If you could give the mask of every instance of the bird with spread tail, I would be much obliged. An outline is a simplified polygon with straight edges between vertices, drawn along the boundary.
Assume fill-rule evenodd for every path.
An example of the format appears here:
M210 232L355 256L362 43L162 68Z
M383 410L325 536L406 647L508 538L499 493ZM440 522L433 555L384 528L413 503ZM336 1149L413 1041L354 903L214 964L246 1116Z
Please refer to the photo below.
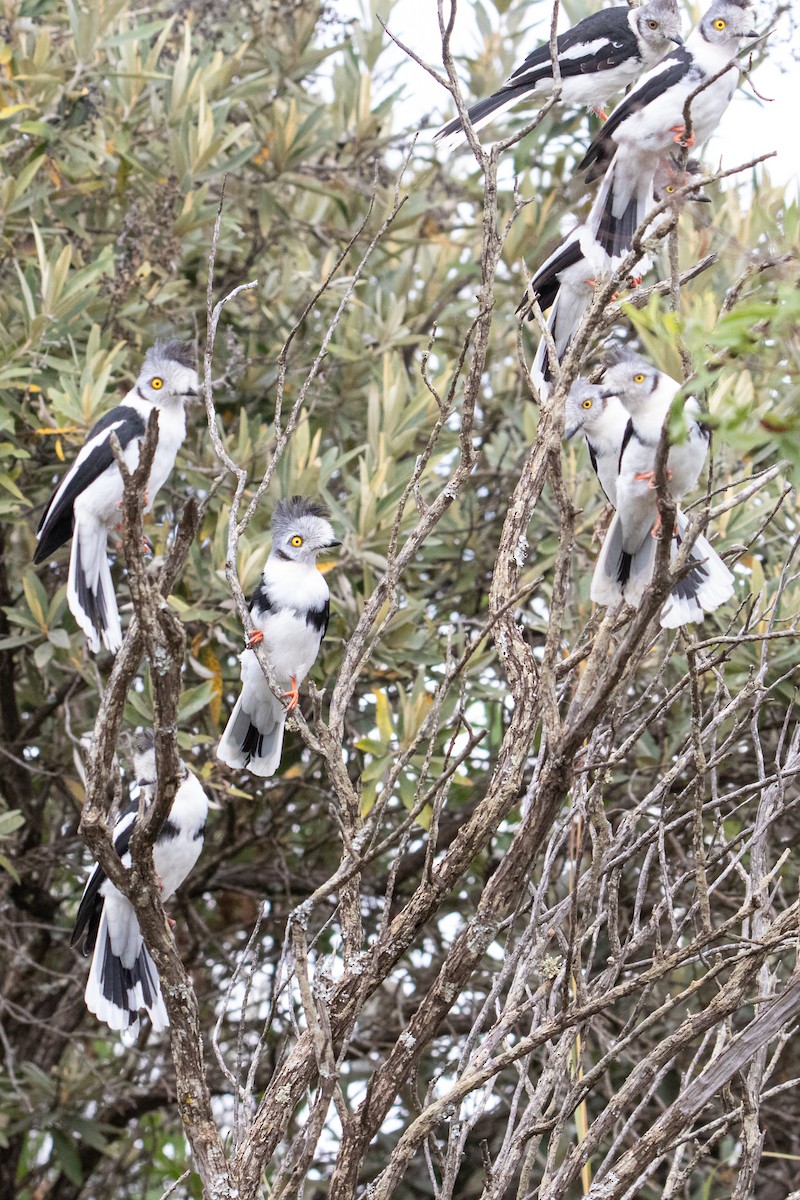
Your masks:
M335 537L326 506L298 495L276 504L272 520L273 543L261 580L252 597L250 612L255 627L240 658L242 689L217 749L217 757L232 768L246 769L259 777L273 776L280 765L286 716L298 704L298 688L316 660L329 620L329 588L316 563L318 553L342 544ZM261 644L278 682L286 691L279 697L272 690L252 649Z
M113 1030L136 1032L140 1011L146 1011L155 1030L165 1029L169 1023L157 969L144 942L135 910L129 900L112 884L101 867L96 864L87 882L79 907L71 942L74 947L84 938L84 954L93 956L85 991L86 1007ZM169 899L192 870L202 850L209 801L197 778L181 763L183 775L169 813L153 845L153 863L159 882L162 901ZM137 736L133 765L140 790L144 788L146 805L151 805L157 784L154 735L149 730ZM131 865L129 845L138 818L139 802L138 797L124 810L112 833L115 851L127 868Z
M49 501L38 527L34 563L44 562L72 537L67 593L68 605L94 653L103 645L114 654L123 642L120 618L107 551L108 533L119 524L124 485L111 445L111 435L116 433L126 466L132 473L138 465L140 448L152 411L158 411L158 439L147 485L145 511L151 510L156 496L172 470L186 431L184 403L199 396L194 349L185 343L173 340L157 342L147 351L137 382L122 401L95 424L76 458Z

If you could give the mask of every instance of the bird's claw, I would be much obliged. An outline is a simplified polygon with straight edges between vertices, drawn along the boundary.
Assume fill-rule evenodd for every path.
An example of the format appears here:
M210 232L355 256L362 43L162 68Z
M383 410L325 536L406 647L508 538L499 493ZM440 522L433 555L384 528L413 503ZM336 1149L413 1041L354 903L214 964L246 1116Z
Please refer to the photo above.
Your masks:
M694 146L695 142L695 137L694 133L689 134L687 138L685 125L682 124L674 126L669 130L675 134L673 141L683 147L688 149Z
M628 280L628 284L630 289L635 289L642 283L643 275L631 275Z
M597 286L597 280L594 278L590 278L586 280L588 286L593 288ZM610 302L615 302L619 296L619 292L613 292L610 297Z
M295 677L291 677L291 689L283 694L283 698L288 700L286 707L287 712L291 712L296 708L299 701L299 695L296 682Z
M655 489L656 485L655 478L655 470L637 473L634 478L637 482L642 481L648 481L648 488ZM667 481L671 481L672 477L672 471L667 467L665 474Z
M255 628L247 637L245 643L245 649L252 650L263 641L263 632Z

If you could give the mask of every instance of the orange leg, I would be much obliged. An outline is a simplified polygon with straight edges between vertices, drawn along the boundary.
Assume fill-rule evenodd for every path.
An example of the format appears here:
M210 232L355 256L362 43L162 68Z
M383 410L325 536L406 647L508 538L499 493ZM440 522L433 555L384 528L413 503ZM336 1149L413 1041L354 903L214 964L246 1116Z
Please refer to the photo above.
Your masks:
M263 632L255 628L248 636L245 643L245 649L252 649L263 641Z
M594 288L597 284L597 279L591 278L586 280L587 286ZM615 292L612 293L610 298L611 302L617 301L619 293Z
M591 109L592 113L598 117L600 121L604 123L607 119L607 115L605 111L602 107L597 106L593 106Z
M691 148L695 143L695 136L692 132L687 138L685 125L681 124L671 127L671 131L675 134L673 141L678 144L686 148Z
M637 288L642 282L642 275L630 275L628 282L630 288L633 289Z
M655 482L655 471L649 471L638 473L633 477L637 481L648 481L648 487L654 489L656 485ZM672 472L668 467L665 473L667 481L671 481L672 477Z
M299 701L299 695L296 680L293 675L291 678L291 689L283 694L283 698L288 698L287 711L290 712L295 708L296 708Z

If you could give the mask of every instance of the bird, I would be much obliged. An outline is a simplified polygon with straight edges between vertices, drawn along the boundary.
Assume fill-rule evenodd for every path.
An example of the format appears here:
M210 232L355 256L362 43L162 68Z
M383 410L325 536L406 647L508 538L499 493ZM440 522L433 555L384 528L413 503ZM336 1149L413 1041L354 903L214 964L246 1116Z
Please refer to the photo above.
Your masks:
M579 376L573 384L566 398L564 437L569 440L579 432L583 433L592 466L608 502L615 508L620 455L630 416L617 395L608 391L602 384L592 384Z
M626 5L603 9L586 17L556 39L557 56L561 77L561 103L570 107L589 106L598 112L614 93L621 91L662 58L671 43L682 44L680 16L676 0L648 0L641 7L631 8ZM496 114L509 108L525 97L543 101L553 93L553 75L550 45L548 41L536 48L500 89L467 110L475 130L482 128ZM457 116L435 134L437 140L452 138L463 131L462 120Z
M634 232L641 226L650 204L654 175L663 156L677 144L687 147L704 143L717 128L739 81L734 61L742 39L758 36L746 11L751 0L715 0L685 42L645 74L617 106L590 145L577 170L586 170L588 181L603 177L593 212L592 230L600 246L611 256L622 256L630 249ZM686 129L684 110L690 96L691 133Z
M594 285L611 274L620 261L601 246L593 230L596 206L593 206L586 220L569 231L564 240L535 273L517 310L518 315L533 319L532 303L536 300L543 311L551 309L547 324L554 341L558 360L562 361L584 314L590 305ZM670 221L688 200L708 202L710 198L699 192L686 192L682 189L701 173L701 164L692 158L683 167L672 153L662 158L653 180L652 207L676 197L670 207L652 221L651 232ZM530 373L540 392L545 391L553 379L546 339L541 337ZM636 265L636 275L629 281L636 286L652 264L649 256L643 255Z
M329 588L315 561L321 551L341 545L330 523L328 509L321 503L297 495L277 502L272 519L272 546L260 583L251 597L250 612L255 627L240 657L242 689L218 746L217 757L231 768L245 768L259 777L273 776L280 764L286 715L298 705L298 688L314 663L329 622ZM281 699L273 693L252 649L261 643L279 684L287 688Z
M112 432L117 435L128 470L135 470L150 413L158 411L158 440L146 490L145 512L150 510L157 494L171 472L179 448L185 437L185 401L196 399L199 394L194 352L190 345L173 339L156 342L146 353L140 374L125 398L94 425L75 460L50 499L39 523L34 563L44 562L72 537L67 593L69 606L93 653L99 653L102 644L114 654L123 642L120 619L107 552L108 534L119 523L124 485L110 442Z
M565 433L584 432L603 489L616 510L598 558L590 591L592 601L607 607L622 599L636 608L654 574L660 519L654 486L656 457L663 425L680 385L639 356L623 349L612 360L597 391L587 392L585 381L571 391L566 409ZM703 535L697 537L690 553L690 571L675 584L660 614L661 627L672 628L698 621L731 598L735 589L733 576ZM711 433L701 420L698 402L690 396L683 407L688 427L687 440L671 445L667 459L667 477L670 494L677 501L695 486L707 453ZM688 526L688 517L678 508L670 558L675 559ZM615 442L618 446L617 472L614 480Z
M84 939L83 954L93 955L85 991L86 1008L113 1030L136 1032L140 1010L146 1011L155 1030L163 1030L169 1023L156 967L142 937L136 912L129 900L111 882L99 865L95 865L82 895L71 940L72 947ZM168 815L153 845L153 861L163 902L170 898L193 868L202 851L209 800L198 779L181 763L183 774ZM142 732L135 739L134 768L140 789L144 789L148 807L156 786L155 738L151 730ZM112 832L114 847L124 866L131 866L129 845L138 817L138 797L125 808Z

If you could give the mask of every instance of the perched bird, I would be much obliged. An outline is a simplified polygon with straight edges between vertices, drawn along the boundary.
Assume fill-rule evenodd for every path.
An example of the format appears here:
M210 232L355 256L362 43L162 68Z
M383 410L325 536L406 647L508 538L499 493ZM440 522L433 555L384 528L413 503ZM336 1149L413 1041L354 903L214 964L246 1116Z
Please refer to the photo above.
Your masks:
M147 487L146 511L150 510L157 494L172 470L178 450L185 437L185 401L199 396L194 351L187 344L172 340L157 343L147 351L138 380L123 401L95 424L74 462L49 501L38 528L34 563L42 563L72 536L67 598L71 610L95 654L102 643L113 653L119 648L122 638L120 619L107 554L108 532L119 522L124 486L110 443L111 433L117 434L126 464L132 472L138 464L140 447L151 411L158 409L158 441Z
M341 545L335 537L326 506L299 496L277 502L272 519L273 544L259 585L252 596L250 611L255 627L240 658L242 689L217 749L217 757L232 768L246 768L256 776L273 776L280 763L286 714L298 704L298 687L315 661L329 621L329 589L315 562L320 551ZM278 681L287 688L282 700L272 692L255 655L249 652L261 642Z
M617 396L600 384L591 384L580 376L572 386L566 400L564 437L571 440L579 431L583 433L592 466L608 502L616 508L617 482L619 471L619 459L630 416Z
M136 913L128 899L111 883L100 866L96 865L84 889L71 941L74 947L85 934L84 953L93 955L85 992L86 1007L113 1030L126 1030L137 1024L139 1011L145 1009L155 1030L164 1029L169 1023L156 967L143 940ZM183 767L184 773L171 808L153 846L153 859L163 902L170 898L191 871L201 853L209 800L196 777ZM156 783L155 738L149 732L139 736L133 764L140 787L149 791L148 806ZM125 867L130 865L129 843L137 820L138 798L126 808L113 831L115 849Z
M654 175L661 160L675 143L687 146L704 143L715 130L738 85L738 70L734 61L742 38L758 36L746 11L750 0L715 0L682 47L677 48L639 80L612 113L591 144L578 170L588 169L590 181L604 174L596 205L592 228L601 247L612 256L621 256L630 249L633 234L645 218L651 199ZM684 109L690 98L691 134L686 129Z
M517 312L533 320L532 303L536 299L544 312L550 307L548 326L554 341L559 363L563 360L572 339L592 299L592 287L613 273L620 260L602 247L593 231L598 207L594 204L585 222L572 229L561 244L540 267L532 279ZM660 162L653 181L652 208L675 195L674 205L653 220L651 233L672 219L688 200L708 202L708 196L681 191L702 170L699 161L691 159L683 169L672 155L666 155ZM541 392L552 379L546 340L542 337L530 372ZM637 285L653 263L646 254L638 262L632 284Z
M672 43L682 44L680 16L676 0L648 0L639 8L630 8L625 5L603 9L590 15L557 38L557 55L562 82L561 102L568 107L588 106L599 112L613 94L625 88L664 56ZM470 121L479 130L497 113L528 97L541 102L553 92L553 74L549 41L533 51L498 92L468 109ZM454 118L437 133L437 139L451 138L463 130L461 118Z
M590 594L595 602L608 607L622 598L636 607L653 577L660 524L655 488L655 464L662 428L679 385L639 356L625 352L608 368L597 393L577 389L566 410L567 429L573 433L582 428L595 458L602 487L617 510L596 563ZM661 625L668 629L699 620L732 597L734 589L734 578L705 537L699 536L692 547L690 571L676 583L661 612ZM696 484L707 454L710 432L700 421L697 401L690 397L683 408L689 429L686 441L671 445L667 460L667 481L672 495L677 501ZM679 509L671 551L674 560L689 522ZM619 445L617 478L613 480L614 441L619 438L623 420L620 407L628 414Z

